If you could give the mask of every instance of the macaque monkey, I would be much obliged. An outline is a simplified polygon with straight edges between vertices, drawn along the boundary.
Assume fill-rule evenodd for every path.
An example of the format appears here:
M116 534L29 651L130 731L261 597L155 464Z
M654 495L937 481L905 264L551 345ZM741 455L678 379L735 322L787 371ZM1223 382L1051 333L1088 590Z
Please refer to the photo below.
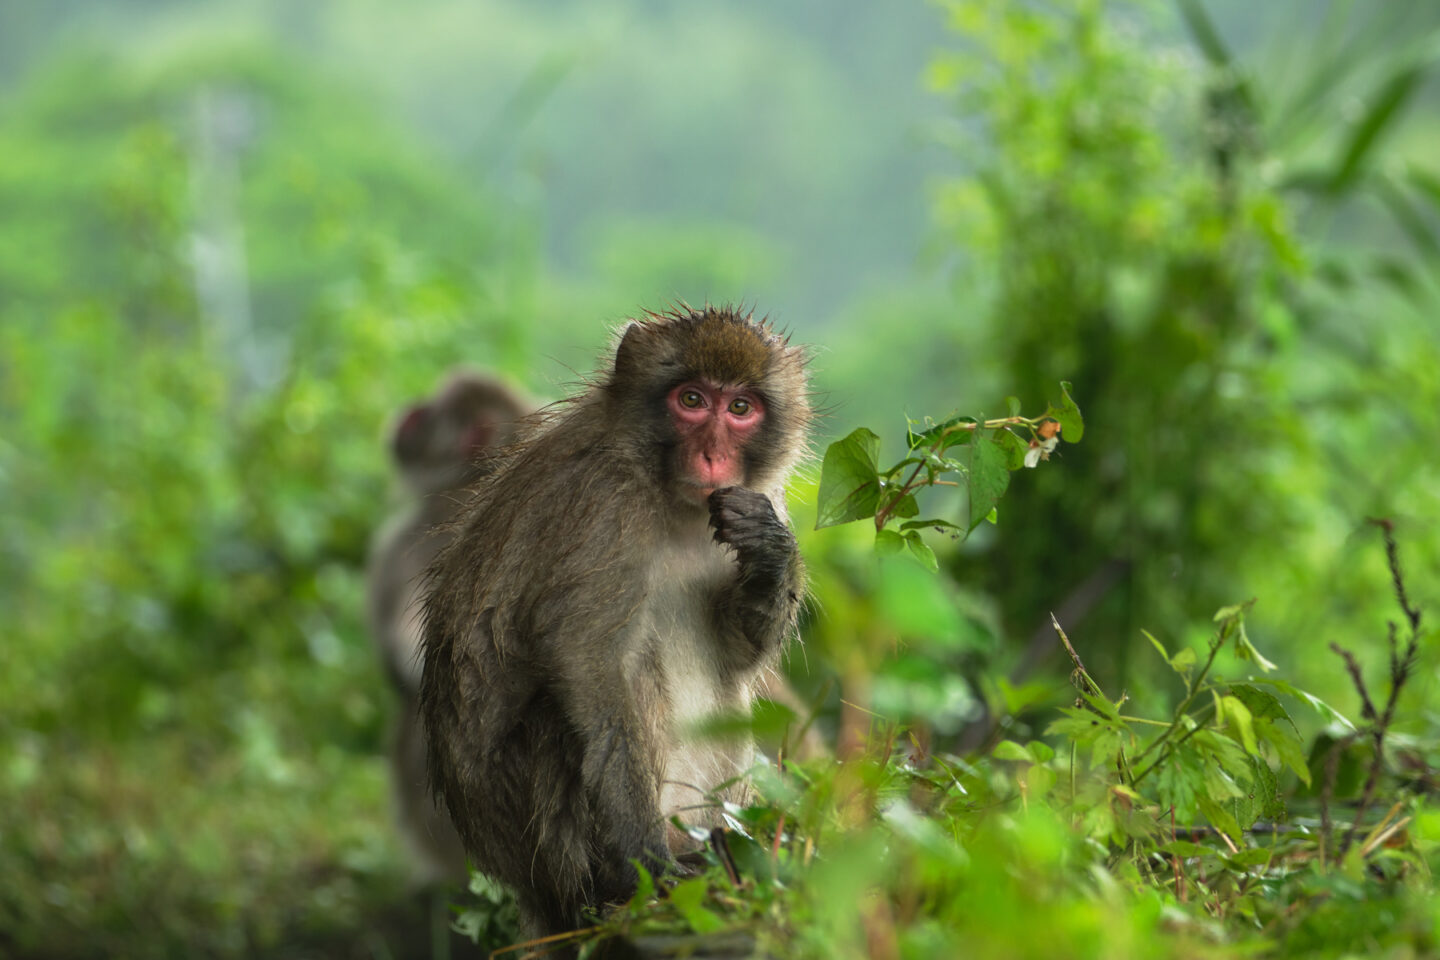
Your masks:
M467 372L453 373L432 398L406 409L392 433L391 451L412 505L385 525L375 538L368 566L368 613L372 637L401 700L392 733L392 778L400 830L413 859L418 880L425 885L466 880L466 856L454 828L427 788L426 752L418 709L420 688L421 594L424 572L438 551L454 536L447 525L461 509L466 483L486 470L485 454L514 440L517 421L530 412L530 404L496 380Z
M743 712L795 627L805 576L784 507L783 484L803 450L810 413L804 354L762 321L730 309L709 307L649 315L624 327L612 359L587 389L555 410L474 487L453 541L432 564L424 617L424 667L421 692L432 780L477 868L512 888L533 935L556 933L580 926L584 909L627 899L637 880L632 857L658 875L695 844L668 820L706 828L719 822L714 800L744 800L743 772L753 763L753 745L739 737L720 742L688 736L695 722L718 713Z

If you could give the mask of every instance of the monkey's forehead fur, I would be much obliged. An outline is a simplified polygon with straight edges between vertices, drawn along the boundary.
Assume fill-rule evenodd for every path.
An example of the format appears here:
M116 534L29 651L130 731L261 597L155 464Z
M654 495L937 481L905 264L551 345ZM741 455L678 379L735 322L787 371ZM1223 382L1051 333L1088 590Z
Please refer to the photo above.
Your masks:
M787 338L773 330L767 322L727 306L708 306L698 309L682 308L671 312L647 314L644 318L631 321L622 331L616 352L611 385L658 381L682 376L703 378L717 384L746 385L792 394L786 398L792 403L804 404L806 355L802 348L791 346Z

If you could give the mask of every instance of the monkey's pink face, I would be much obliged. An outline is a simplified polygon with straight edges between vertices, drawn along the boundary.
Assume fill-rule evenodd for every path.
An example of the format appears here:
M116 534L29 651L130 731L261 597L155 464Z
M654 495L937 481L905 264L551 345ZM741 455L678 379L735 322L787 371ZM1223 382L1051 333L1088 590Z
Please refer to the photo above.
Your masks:
M690 381L675 387L667 397L667 406L680 441L679 464L682 495L700 504L716 489L731 486L742 486L745 482L744 448L764 420L765 412L762 402L754 392L742 387L720 386L701 381Z

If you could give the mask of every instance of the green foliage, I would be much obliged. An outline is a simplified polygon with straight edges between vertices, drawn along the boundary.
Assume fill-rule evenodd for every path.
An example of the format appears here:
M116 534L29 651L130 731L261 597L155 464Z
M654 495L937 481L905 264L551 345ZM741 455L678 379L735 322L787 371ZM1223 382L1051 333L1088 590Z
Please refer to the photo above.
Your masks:
M1172 652L1151 636L1153 651L1171 668L1181 689L1176 709L1163 719L1137 715L1094 682L1067 636L1055 625L1074 665L1075 700L1047 728L1044 739L1000 739L1011 718L996 718L989 748L963 755L926 749L927 730L874 713L861 749L821 761L768 763L751 771L760 798L750 808L727 808L728 830L704 848L711 869L701 876L658 887L649 878L628 906L576 937L584 942L622 936L662 953L737 943L736 950L788 957L933 956L1097 957L1346 956L1378 948L1390 955L1425 955L1437 947L1429 903L1437 849L1433 790L1406 781L1402 764L1366 761L1383 788L1389 813L1349 829L1357 842L1348 852L1327 803L1314 818L1303 740L1289 713L1292 703L1328 707L1271 677L1221 676L1216 661L1223 648L1259 657L1245 630L1250 603L1221 609L1206 647ZM1330 800L1356 799L1359 783L1346 790L1332 768L1323 781ZM1426 750L1440 743L1431 729Z
M1390 409L1412 409L1420 432L1436 430L1435 378L1420 372L1440 360L1432 327L1435 199L1419 185L1434 177L1434 159L1420 151L1378 159L1406 130L1407 111L1433 66L1435 17L1332 12L1285 48L1318 52L1285 58L1289 71L1232 53L1200 1L1179 6L1206 62L1167 40L1147 4L1095 0L1065 5L968 1L943 4L958 49L935 58L928 77L964 125L959 174L937 195L937 213L960 253L964 294L985 304L989 331L965 342L976 369L1025 396L1062 377L1076 383L1094 425L1087 442L1067 451L1065 472L1046 471L1010 494L1009 511L1046 522L1021 525L947 561L957 576L996 595L1009 629L1022 635L1043 629L1044 612L1068 601L1086 607L1075 626L1096 639L1093 668L1125 686L1145 661L1136 646L1145 623L1176 622L1186 609L1216 607L1242 589L1289 589L1300 582L1317 595L1344 581L1332 603L1267 611L1268 628L1298 636L1352 620L1383 587L1383 571L1370 567L1359 577L1354 552L1325 545L1316 518L1340 516L1353 528L1362 512L1426 514L1435 510L1436 476L1409 444L1376 427ZM1412 306L1385 299L1375 279L1388 260Z
M7 211L0 268L0 476L0 601L9 628L1 683L0 764L0 938L25 954L253 955L325 930L320 939L350 936L367 904L399 897L400 862L389 838L379 747L388 698L361 623L363 558L390 484L380 434L393 411L465 356L513 363L523 348L522 325L489 295L491 270L523 278L523 256L493 244L498 212L399 149L367 112L295 67L251 49L150 73L93 58L35 79L0 120L0 203ZM441 251L463 250L474 262L463 267ZM391 922L378 910L369 930Z
M932 570L938 569L934 554L919 536L922 528L973 530L985 519L995 520L996 504L1009 485L1009 472L1038 464L1055 450L1059 437L1078 441L1085 428L1078 408L1070 395L1070 384L1061 383L1062 404L1050 407L1042 417L1029 418L1018 416L1019 402L1011 397L1012 416L989 421L960 416L916 431L913 423L907 434L908 455L883 471L879 465L880 437L864 427L829 445L822 463L818 494L816 529L860 519L874 518L878 549L889 554L907 546L917 559ZM942 519L914 519L920 511L915 492L938 485L958 487L967 492L968 520L964 526ZM960 459L947 455L954 448L964 446ZM904 520L897 531L886 529L894 520Z

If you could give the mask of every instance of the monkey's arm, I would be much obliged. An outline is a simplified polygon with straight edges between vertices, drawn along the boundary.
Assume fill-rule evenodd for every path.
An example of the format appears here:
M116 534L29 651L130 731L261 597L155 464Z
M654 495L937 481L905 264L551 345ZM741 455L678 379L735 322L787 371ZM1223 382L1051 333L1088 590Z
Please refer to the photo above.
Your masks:
M708 499L715 539L734 548L739 571L735 579L722 588L714 608L723 640L721 654L732 671L746 670L773 657L795 626L804 585L804 573L793 533L777 514L769 498L763 493L735 486L714 491Z

